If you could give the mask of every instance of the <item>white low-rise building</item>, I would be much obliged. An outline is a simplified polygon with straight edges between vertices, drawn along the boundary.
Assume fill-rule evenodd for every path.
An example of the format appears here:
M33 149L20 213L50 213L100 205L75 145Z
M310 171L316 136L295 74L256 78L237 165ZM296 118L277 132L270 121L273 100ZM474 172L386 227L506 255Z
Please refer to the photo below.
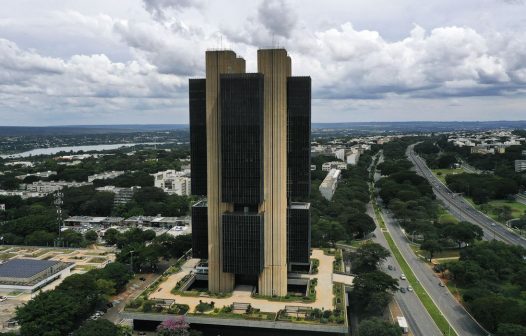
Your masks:
M27 174L21 175L16 176L16 178L20 180L24 180L27 177L32 176L40 178L47 178L53 175L57 175L57 172L55 171L47 171L43 172L40 172Z
M319 190L323 197L328 200L330 201L332 198L336 190L339 179L341 174L341 170L335 169L331 169L323 181L320 185Z
M160 172L151 175L154 177L154 186L161 189L169 194L176 194L182 196L187 196L191 195L191 179L186 175L190 172L184 171L167 170L167 171Z
M92 182L95 180L99 180L112 179L124 174L126 172L122 171L108 171L110 172L105 172L88 176L88 182Z
M332 169L342 170L346 170L347 168L347 163L343 162L335 161L330 161L332 162L327 162L322 165L322 171L329 171Z
M355 165L358 163L360 157L360 153L358 152L356 153L352 153L348 155L347 156L347 164L354 166Z
M26 185L26 190L30 192L35 192L49 194L67 187L79 187L93 184L89 182L77 182L55 181L44 182L42 181L37 181Z
M526 160L515 160L515 171L517 172L521 172L526 171Z

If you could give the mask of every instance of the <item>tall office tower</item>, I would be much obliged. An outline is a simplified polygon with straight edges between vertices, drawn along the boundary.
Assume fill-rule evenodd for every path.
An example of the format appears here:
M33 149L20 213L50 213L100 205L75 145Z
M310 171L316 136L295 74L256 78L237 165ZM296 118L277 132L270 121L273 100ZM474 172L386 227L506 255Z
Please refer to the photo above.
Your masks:
M283 296L287 294L287 272L293 264L309 264L310 242L310 211L308 203L298 203L308 198L310 189L310 77L291 77L291 61L285 49L265 49L258 51L258 73L245 73L245 62L232 51L207 51L206 56L206 79L191 79L189 84L192 180L192 194L208 197L192 207L193 243L193 257L208 259L208 285L211 292L229 292L239 283L256 286L259 294Z

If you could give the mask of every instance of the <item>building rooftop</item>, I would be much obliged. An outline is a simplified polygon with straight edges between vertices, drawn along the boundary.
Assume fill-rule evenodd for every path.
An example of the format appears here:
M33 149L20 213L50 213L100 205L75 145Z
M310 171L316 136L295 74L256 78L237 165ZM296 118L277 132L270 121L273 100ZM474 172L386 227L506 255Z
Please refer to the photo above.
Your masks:
M0 277L7 278L29 278L57 264L61 261L46 260L24 259L12 259L0 265Z

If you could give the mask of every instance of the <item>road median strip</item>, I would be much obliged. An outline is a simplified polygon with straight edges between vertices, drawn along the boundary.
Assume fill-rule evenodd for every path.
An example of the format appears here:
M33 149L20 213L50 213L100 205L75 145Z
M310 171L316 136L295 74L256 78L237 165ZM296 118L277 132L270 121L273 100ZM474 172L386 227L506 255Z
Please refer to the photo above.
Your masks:
M457 334L435 304L427 292L420 283L396 245L388 230L381 230L384 235L393 254L400 266L406 276L407 280L431 317L435 322L443 335L448 335L456 336ZM376 202L373 202L373 204L378 223L381 223L385 227L382 215Z

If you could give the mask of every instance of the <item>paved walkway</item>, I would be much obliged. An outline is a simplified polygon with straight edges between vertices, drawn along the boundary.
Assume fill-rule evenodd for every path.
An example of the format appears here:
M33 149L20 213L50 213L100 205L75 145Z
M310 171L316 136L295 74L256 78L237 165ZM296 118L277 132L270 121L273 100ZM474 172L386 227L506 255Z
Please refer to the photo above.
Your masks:
M159 289L150 295L150 299L174 299L176 303L189 305L192 309L198 304L200 300L208 302L214 301L216 307L220 308L224 306L230 305L234 302L245 303L249 303L254 308L260 309L263 312L277 312L287 306L298 306L328 309L333 309L333 301L332 284L333 280L332 267L334 256L325 255L322 250L314 249L311 257L317 259L321 262L318 268L318 274L308 275L307 278L317 278L318 282L316 288L317 293L315 302L311 303L271 301L263 299L258 299L251 297L252 286L237 286L234 290L231 297L227 298L223 298L191 297L171 294L171 291L180 280L198 263L199 259L191 259L184 264L181 272L172 275L164 282L159 287Z
M185 276L190 273L191 270L195 268L199 262L201 260L193 258L185 262L182 266L180 272L170 275L167 280L160 284L157 290L149 296L152 299L161 299L170 298L174 296L171 291L181 279Z

